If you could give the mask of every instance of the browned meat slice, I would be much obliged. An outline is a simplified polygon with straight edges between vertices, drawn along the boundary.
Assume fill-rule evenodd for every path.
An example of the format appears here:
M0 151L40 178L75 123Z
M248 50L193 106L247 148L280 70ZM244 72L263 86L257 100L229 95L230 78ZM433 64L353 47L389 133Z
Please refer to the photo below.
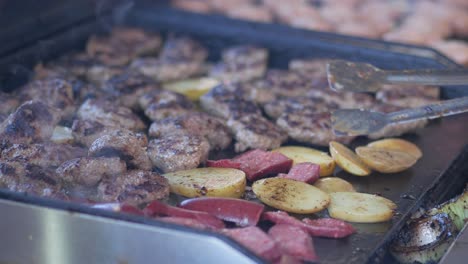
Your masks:
M195 105L185 96L181 94L175 92L164 90L159 90L144 94L139 100L140 107L144 110L146 116L150 119L154 121L163 119L167 117L173 117L185 114L194 111Z
M87 150L82 148L66 144L58 144L47 142L48 143L34 144L14 144L1 152L1 159L3 160L23 162L40 166L45 168L52 167L57 167L67 160L75 158L82 157L87 155Z
M74 185L95 186L105 177L112 179L126 172L126 163L118 157L113 157L109 158L103 157L85 157L81 158L71 159L63 163L56 169L56 173L60 176L60 179L68 184Z
M280 98L274 101L264 104L263 108L266 114L272 119L276 119L283 114L306 112L316 113L329 111L334 110L339 108L337 104L333 103L327 103L323 98L317 97L313 97L301 96L299 97L292 97Z
M237 142L235 144L235 152L241 152L250 149L258 149L267 150L277 148L288 139L287 132L285 132L265 118L259 115L245 115L238 117L232 117L227 121L227 125L233 134Z
M109 36L93 36L89 39L86 47L86 51L89 56L95 58L100 62L106 65L124 65L128 63L137 56L149 54L155 54L161 46L162 42L160 37L158 34L146 32L140 29L132 28L117 28L119 27L113 29Z
M116 126L106 126L97 121L76 119L73 123L72 128L72 133L75 141L89 148L94 141L98 138L106 134L109 134L117 130L122 130Z
M311 89L306 93L306 96L314 98L320 98L324 100L328 103L337 105L341 108L369 108L375 104L375 99L370 95L364 93L342 92L337 92L333 91L327 87L323 87L325 88Z
M191 38L183 36L177 36L171 35L165 42L160 54L159 57L162 61L203 61L208 57L208 52L206 48L202 46L199 42Z
M27 193L27 194L47 197L61 199L66 199L66 195L62 192L61 187L53 170L34 165L21 162L7 162L0 162L0 188L5 188L11 191Z
M144 170L151 170L152 166L147 154L146 153L146 148L148 141L145 135L140 133L136 133L129 131L123 131L115 131L109 134L104 135L95 140L89 148L89 155L96 157L104 156L105 157L119 157L124 160L129 168L136 168Z
M210 145L210 149L226 149L230 144L232 139L229 130L221 119L199 112L201 113L189 113L176 117L170 117L156 121L150 126L149 135L153 137L163 137L167 135L182 133L183 134L190 134L200 136L206 138Z
M5 143L24 143L26 144L34 142L40 142L49 140L53 133L53 131L59 120L59 115L55 109L40 101L27 101L18 107L18 109L9 116L0 126L0 138Z
M210 113L216 116L226 119L233 117L245 115L261 115L261 111L259 107L254 103L250 101L244 99L236 95L236 93L231 91L225 87L227 85L219 85L210 90L210 91L201 97L200 98L200 102L201 106L205 111Z
M104 179L98 186L98 193L96 197L99 202L113 202L126 203L137 206L138 205L156 200L166 199L169 195L169 185L166 179L157 173L149 171L132 170L114 179L115 178Z
M95 64L97 65L90 66L87 71L86 74L86 80L91 83L99 87L101 87L103 84L114 76L121 74L125 72L125 68L124 67L114 66L110 66L99 64Z
M245 82L262 77L265 73L267 66L268 53L266 49L248 45L243 45L230 48L223 51L222 58L222 62L214 66L210 73L211 76L226 82Z
M440 92L438 87L424 86L417 86L413 87L407 86L384 85L380 91L376 93L376 98L382 102L402 107L410 108L433 104L438 102Z
M419 120L408 122L397 124L388 125L381 130L372 134L368 135L369 138L374 139L385 137L399 136L406 133L415 131L426 126L428 124L428 120L423 119ZM372 110L380 112L387 113L399 111L406 108L387 104L381 103L375 105Z
M328 146L329 142L333 140L345 143L346 144L350 142L354 137L342 137L338 138L332 133L330 115L328 112L316 113L305 112L299 113L283 114L277 120L277 125L285 131L293 139L297 141L309 144L324 146Z
M308 89L310 89L310 81L295 72L283 70L268 70L265 76L264 81L264 86L270 87L271 92L279 96L283 96L287 97L294 96L301 96L305 94Z
M71 83L63 79L54 78L52 79L36 80L31 82L21 89L20 96L23 100L39 100L59 110L58 114L59 113L61 117L69 117L73 115L76 109L76 105L74 99L73 87Z
M175 171L195 168L206 161L208 156L210 146L208 142L205 138L198 136L181 134L183 135L169 135L156 139L150 140L148 147L148 154L154 166L160 169L164 172L171 172Z
M144 94L153 90L159 90L160 86L156 84L149 78L141 74L135 72L127 71L126 72L112 77L106 82L104 84L102 88L107 95L111 97L114 101L120 105L130 108L134 109L138 109L139 105L138 101L140 97Z
M100 123L106 126L114 127L118 127L129 130L134 131L141 131L146 129L146 126L141 119L128 108L116 105L115 103L107 100L92 99L88 99L82 104L78 110L77 115L79 119L86 120L95 121Z
M2 92L0 92L0 114L4 115L8 115L14 111L15 111L19 104L20 103L18 99L14 96L10 94Z
M324 59L294 59L289 62L289 70L297 73L304 77L309 79L316 85L322 86L327 84L327 76L326 65L328 60Z
M154 80L162 82L166 82L189 78L196 76L201 75L207 71L207 68L203 61L187 60L170 60L164 61L160 59L153 58L147 57L149 58L141 58L133 61L131 65L132 69Z
M268 235L274 239L276 243L279 247L283 254L289 255L301 260L315 262L319 260L315 252L312 239L308 233L300 227L292 225L282 224L277 224L268 230Z
M266 86L266 83L262 80L254 80L254 81L239 83L232 85L225 85L225 88L235 93L239 97L249 101L252 101L260 105L270 102L274 101L277 97L275 94L270 91L270 87Z

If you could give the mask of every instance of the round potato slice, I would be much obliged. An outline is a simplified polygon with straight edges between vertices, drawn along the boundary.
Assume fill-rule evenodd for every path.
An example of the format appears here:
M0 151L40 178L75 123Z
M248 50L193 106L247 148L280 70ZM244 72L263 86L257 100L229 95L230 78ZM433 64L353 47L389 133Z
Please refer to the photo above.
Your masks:
M163 87L165 89L179 93L180 93L186 96L190 99L194 101L198 100L200 97L209 91L214 87L220 83L219 81L213 78L205 77L200 78L196 78L173 82L164 84Z
M305 162L309 162L320 165L320 177L331 175L335 168L335 162L332 157L330 157L327 153L311 148L296 146L284 146L273 150L274 152L278 152L284 155L293 160L293 165L299 163Z
M347 181L337 177L327 177L325 178L321 178L317 180L314 184L314 186L315 186L321 190L328 193L337 192L356 192L356 191L352 185L352 184Z
M331 155L337 164L344 170L354 175L361 176L367 176L372 172L369 168L354 152L338 142L332 141L329 145Z
M367 145L369 147L381 148L395 150L401 151L413 155L417 159L421 158L423 154L419 147L412 143L408 141L396 138L387 138L389 139L384 139L372 142Z
M396 150L380 148L370 147L357 147L356 150L357 155L361 158L363 162L373 169L379 172L384 173L395 173L403 171L413 166L417 161L416 157L408 153Z
M244 172L236 169L228 168L199 168L174 172L163 174L164 177L167 178L170 185L171 192L188 197L212 196L215 197L226 197L239 198L244 194L246 183L246 177Z
M391 219L394 214L394 210L396 209L396 204L389 200L380 196L370 194L353 192L336 192L330 194L331 200L328 210L331 217L346 221L360 223L374 223L387 221Z
M267 178L255 182L252 186L253 191L262 202L274 208L293 213L303 214L314 213L322 210L326 208L330 201L330 198L328 194L313 186L306 183L301 182L284 178Z

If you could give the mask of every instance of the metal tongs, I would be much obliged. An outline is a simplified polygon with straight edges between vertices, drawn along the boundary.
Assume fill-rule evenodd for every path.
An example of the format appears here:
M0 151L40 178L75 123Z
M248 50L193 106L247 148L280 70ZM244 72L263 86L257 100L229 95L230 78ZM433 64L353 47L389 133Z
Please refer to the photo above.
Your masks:
M468 71L426 70L384 71L369 64L343 61L332 61L327 64L327 72L329 84L332 89L339 91L366 92L377 92L384 83L399 84L451 85L468 84ZM433 119L461 113L468 111L468 97L463 97L455 99L443 101L439 103L411 109L404 110L387 114L373 111L356 109L342 109L332 112L331 118L333 130L336 135L342 136L367 135L378 131L391 124L407 122L423 119Z

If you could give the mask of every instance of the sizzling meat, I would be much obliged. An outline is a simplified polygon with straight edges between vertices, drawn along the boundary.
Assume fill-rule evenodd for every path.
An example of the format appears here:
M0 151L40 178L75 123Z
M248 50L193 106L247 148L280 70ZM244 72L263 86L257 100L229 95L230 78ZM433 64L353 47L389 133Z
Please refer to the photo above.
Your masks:
M267 66L268 53L266 49L248 45L236 46L225 50L222 55L222 62L221 62L214 66L210 73L211 76L226 82L231 82L235 83L240 82L245 82L262 77L265 73Z
M336 138L332 131L331 126L330 114L328 112L316 113L305 112L299 113L283 114L277 120L276 124L286 132L293 139L297 141L313 145L328 146L329 142L333 140L345 143L346 144L350 142L354 137L346 137Z
M136 170L131 170L126 173L121 175L115 179L113 178L104 179L98 186L98 191L97 200L101 202L113 202L126 203L137 206L138 205L156 200L166 199L169 195L169 185L166 179L155 172Z
M89 156L98 157L119 157L125 161L130 169L136 168L144 170L152 170L151 162L146 153L146 148L148 141L144 134L127 131L118 130L100 137L95 140L91 145L89 149Z
M402 107L411 108L437 103L440 93L438 87L422 86L411 87L405 86L388 85L384 85L382 89L376 94L376 98L382 102Z
M119 66L127 64L133 59L138 56L148 54L155 54L159 49L162 42L160 36L157 34L146 32L140 29L130 28L114 28L109 36L92 36L88 41L86 49L87 53L90 57L96 58L98 61L106 65L119 65Z
M141 131L146 129L146 126L141 119L128 108L119 106L114 102L106 100L92 99L88 99L82 104L78 110L77 115L79 119L86 120L95 121L100 123L106 126L114 127L118 127L134 131Z
M195 168L206 161L208 156L210 146L208 142L205 138L199 136L182 134L176 135L167 135L150 141L148 147L148 154L154 166L165 172L170 172Z
M202 108L207 112L214 115L222 118L227 119L231 117L239 116L251 114L256 115L261 115L261 110L252 102L239 97L233 92L228 89L226 89L225 85L219 85L210 90L211 91L207 93L200 98L200 103Z
M165 42L160 54L159 57L162 61L203 61L208 57L208 52L206 48L202 46L199 42L189 37L181 36L177 36L171 35Z
M167 117L174 117L188 113L193 111L195 107L193 103L189 99L183 95L175 92L164 90L156 90L151 92L144 94L139 100L140 107L144 110L146 116L150 119L154 121L163 119Z
M112 133L113 131L120 130L117 126L106 126L97 121L76 119L73 123L72 128L72 133L74 138L76 142L81 144L89 148L94 141L98 138L104 135Z
M236 152L241 152L250 149L262 149L264 150L277 148L288 139L287 132L285 132L265 118L259 115L244 115L239 117L232 117L227 121L227 125L231 130L236 140L235 149Z
M86 73L86 80L91 83L99 87L101 87L103 84L114 76L121 74L125 72L125 68L117 66L108 66L100 64L96 64L88 68L87 72Z
M1 160L14 161L32 164L45 168L52 167L57 167L67 160L75 158L82 157L87 155L87 150L79 147L75 147L68 144L57 144L49 142L44 143L30 144L14 144L1 152Z
M41 142L49 140L53 133L54 128L57 124L59 120L59 115L55 109L40 101L27 101L18 107L16 111L11 114L0 126L0 139L5 143L21 143L28 144L34 142Z
M311 113L320 112L324 112L337 109L339 108L337 104L331 103L327 103L323 98L317 97L313 97L301 96L299 97L292 97L280 98L275 101L270 102L263 105L263 108L266 114L271 118L276 120L280 116L283 114L306 112L313 112Z
M149 130L149 135L153 137L162 137L174 134L190 134L203 137L210 143L210 149L214 150L225 149L231 144L231 136L229 130L221 119L212 116L205 113L200 112L198 113L189 113L175 117L170 117L153 122Z
M113 179L126 172L126 163L118 157L85 157L79 158L71 159L63 163L56 169L56 173L60 176L60 179L68 184L75 185L92 186L96 186L103 178L108 177L109 179Z

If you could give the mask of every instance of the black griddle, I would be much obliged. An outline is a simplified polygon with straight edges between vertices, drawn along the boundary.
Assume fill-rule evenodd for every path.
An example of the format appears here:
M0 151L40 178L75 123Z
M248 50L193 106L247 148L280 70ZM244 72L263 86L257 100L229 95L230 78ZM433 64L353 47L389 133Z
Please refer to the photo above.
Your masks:
M256 44L270 49L270 68L286 68L289 61L294 58L337 58L355 61L365 61L384 69L455 68L459 66L434 50L409 45L395 44L333 34L294 29L286 26L262 24L235 20L216 15L200 15L144 3L134 5L125 15L120 8L116 13L111 9L103 9L98 18L92 10L79 13L80 18L70 25L65 23L60 27L39 35L43 37L22 44L0 58L0 86L2 90L12 90L26 82L34 65L41 61L47 61L71 51L83 49L87 39L91 34L108 32L115 24L135 26L165 34L169 32L189 35L201 41L210 51L209 60L219 60L221 49L238 44ZM334 239L314 238L315 248L322 263L384 263L393 261L385 248L412 213L422 206L430 206L450 198L461 191L467 181L465 172L468 171L468 115L464 114L432 122L429 126L414 134L410 134L403 137L415 143L422 149L424 156L414 167L402 173L379 175L375 173L368 177L360 177L352 176L342 171L337 171L335 175L350 181L358 191L379 194L394 201L398 206L397 213L391 222L376 224L353 224L358 229L358 233L346 239ZM206 233L142 218L95 210L80 205L31 197L0 190L0 198L54 208L141 223L189 232L203 233L209 236L220 236L210 233ZM448 99L468 95L467 87L443 87L441 96ZM258 262L262 261L229 239L223 239L229 244L240 250ZM354 141L352 147L368 143L364 138ZM64 12L75 10L71 4L64 6Z

